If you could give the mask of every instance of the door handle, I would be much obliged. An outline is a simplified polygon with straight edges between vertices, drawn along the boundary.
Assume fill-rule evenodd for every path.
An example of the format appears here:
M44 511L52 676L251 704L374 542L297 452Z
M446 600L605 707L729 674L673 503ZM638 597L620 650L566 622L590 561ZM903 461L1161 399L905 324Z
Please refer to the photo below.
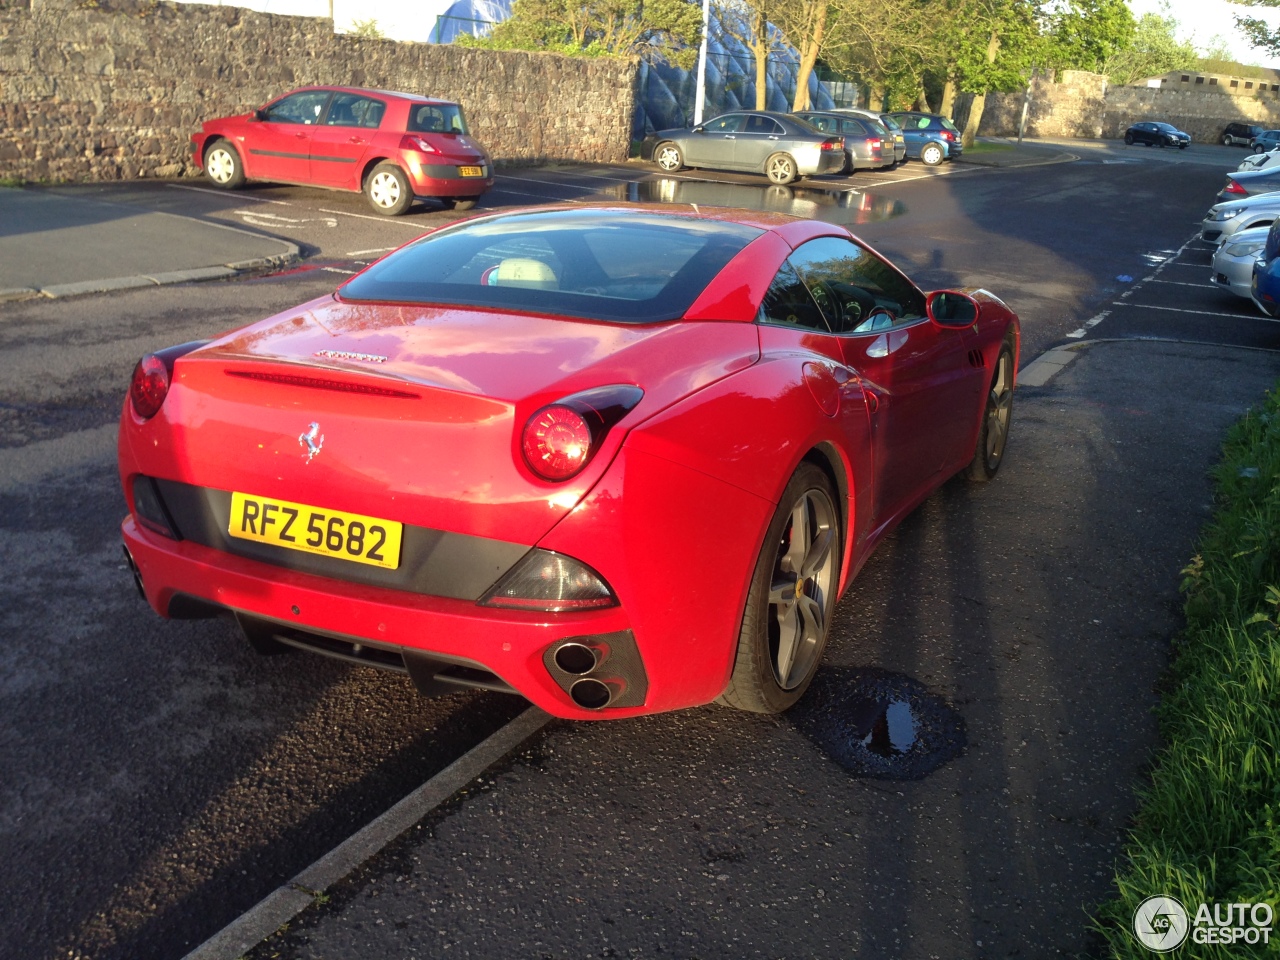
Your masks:
M300 132L295 134L295 138L303 140L308 139L309 135L305 133Z
M780 139L777 135L769 135L767 139L776 141Z
M725 139L732 140L736 140L736 136L734 135L727 135L726 134Z
M362 144L366 142L364 138L353 136L348 139L348 142L352 144Z

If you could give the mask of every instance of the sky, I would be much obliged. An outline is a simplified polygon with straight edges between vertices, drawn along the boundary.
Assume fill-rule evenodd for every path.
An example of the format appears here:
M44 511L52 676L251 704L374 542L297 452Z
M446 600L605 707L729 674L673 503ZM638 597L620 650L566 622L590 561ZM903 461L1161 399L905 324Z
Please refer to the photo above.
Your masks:
M1175 18L1179 23L1179 39L1187 40L1203 50L1216 34L1224 39L1235 60L1241 63L1280 68L1280 59L1249 45L1235 25L1235 14L1241 14L1269 21L1274 26L1280 22L1280 11L1275 8L1241 6L1227 3L1223 0L1127 0L1136 19L1146 13L1155 13Z

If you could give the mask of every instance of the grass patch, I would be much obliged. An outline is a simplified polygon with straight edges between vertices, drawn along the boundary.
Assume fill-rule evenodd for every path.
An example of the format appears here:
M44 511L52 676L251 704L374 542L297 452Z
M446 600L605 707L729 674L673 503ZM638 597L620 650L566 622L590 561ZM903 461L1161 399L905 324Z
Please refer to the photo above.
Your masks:
M0 177L0 187L9 188L19 188L25 185L25 179L20 177Z
M1130 929L1136 906L1151 895L1178 897L1194 919L1199 904L1267 903L1280 908L1280 630L1280 388L1278 384L1259 409L1252 410L1227 433L1221 461L1214 471L1216 511L1182 580L1188 626L1177 642L1158 715L1164 747L1157 757L1150 785L1144 790L1117 880L1118 896L1098 909L1094 922L1114 957L1149 960L1153 955L1136 941ZM1197 958L1234 958L1280 954L1280 924L1274 924L1270 946L1197 944L1190 937L1177 954Z
M976 154L988 154L1014 150L1016 146L1006 143L993 143L978 141L971 146L964 149L963 156L968 156Z

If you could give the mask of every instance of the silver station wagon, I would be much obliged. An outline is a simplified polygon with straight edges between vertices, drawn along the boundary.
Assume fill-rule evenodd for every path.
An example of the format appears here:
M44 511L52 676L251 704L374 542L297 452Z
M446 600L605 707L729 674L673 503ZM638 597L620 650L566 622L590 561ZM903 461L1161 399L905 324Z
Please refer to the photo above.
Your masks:
M840 173L846 160L843 138L824 133L792 115L767 111L741 111L726 114L690 129L663 130L646 140L646 153L664 172L673 173L684 167L763 173L775 184L788 184L800 177Z

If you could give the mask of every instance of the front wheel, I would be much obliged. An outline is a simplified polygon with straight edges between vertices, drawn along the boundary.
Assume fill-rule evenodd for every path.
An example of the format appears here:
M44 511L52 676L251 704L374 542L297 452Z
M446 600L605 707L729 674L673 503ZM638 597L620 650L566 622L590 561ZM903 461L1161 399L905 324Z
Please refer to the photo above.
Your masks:
M921 160L928 165L932 166L936 166L942 163L944 156L942 148L935 143L929 143L921 150Z
M794 181L797 176L796 162L787 154L779 153L771 156L766 162L766 174L769 180L775 184L786 185Z
M973 459L965 472L971 481L984 482L995 476L1003 459L1011 421L1013 397L1013 358L1011 346L1006 342L1002 347L997 360L986 402Z
M241 161L236 150L225 141L219 140L209 147L204 156L204 169L207 177L212 184L221 189L234 189L243 185L245 178Z
M1124 137L1124 143L1129 146L1132 146L1134 143L1134 136L1130 133L1126 133Z
M789 481L768 529L756 563L742 620L736 657L729 684L717 702L746 711L776 715L792 706L807 688L817 670L828 634L838 588L842 544L840 516L832 484L825 472L812 463L803 462Z
M658 145L654 154L655 163L665 172L672 173L678 172L684 165L683 155L678 145L672 142L665 142Z
M389 163L380 163L371 172L366 181L364 191L370 205L377 213L388 216L396 216L407 212L414 199L414 194L408 178L397 165Z
M1222 142L1224 146L1231 146L1233 142L1231 136L1227 135L1223 135Z

